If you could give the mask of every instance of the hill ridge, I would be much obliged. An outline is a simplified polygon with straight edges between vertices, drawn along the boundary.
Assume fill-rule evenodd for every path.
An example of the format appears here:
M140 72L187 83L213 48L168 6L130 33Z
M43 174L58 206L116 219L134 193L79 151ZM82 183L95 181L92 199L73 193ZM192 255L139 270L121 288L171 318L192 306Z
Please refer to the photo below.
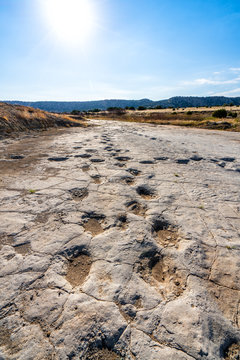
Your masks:
M222 106L226 104L240 105L240 97L209 96L205 97L191 96L177 96L166 99L155 101L145 98L138 100L114 99L109 99L90 101L20 101L16 100L12 101L5 100L4 102L11 104L28 106L39 109L52 112L70 112L74 110L78 110L83 111L90 110L96 108L101 110L105 110L109 107L121 107L123 108L127 106L136 108L140 106L151 107L162 106L163 108L172 107L191 107L214 106Z

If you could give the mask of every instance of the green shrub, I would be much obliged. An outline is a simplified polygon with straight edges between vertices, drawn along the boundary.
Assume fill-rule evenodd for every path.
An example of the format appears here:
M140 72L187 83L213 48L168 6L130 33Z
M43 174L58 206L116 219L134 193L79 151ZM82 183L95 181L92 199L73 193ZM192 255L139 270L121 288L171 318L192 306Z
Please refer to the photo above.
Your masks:
M140 106L139 105L138 110L143 111L141 110L146 110L146 107L144 106Z
M213 117L218 118L226 118L227 116L227 111L224 109L220 109L215 111L214 111L212 115Z
M237 117L237 113L229 112L228 115L229 116L233 117L231 118L236 118Z
M187 113L186 114L190 116L191 115L194 113L191 111L187 111Z
M123 111L125 110L120 107L109 107L108 106L107 111L112 112L119 111L123 110Z
M80 113L80 111L78 110L72 110L71 115L79 115Z
M126 105L125 110L135 110L135 107L131 106L127 106Z
M115 115L120 116L125 114L126 112L126 110L120 107L109 107L108 106L107 111L113 115Z

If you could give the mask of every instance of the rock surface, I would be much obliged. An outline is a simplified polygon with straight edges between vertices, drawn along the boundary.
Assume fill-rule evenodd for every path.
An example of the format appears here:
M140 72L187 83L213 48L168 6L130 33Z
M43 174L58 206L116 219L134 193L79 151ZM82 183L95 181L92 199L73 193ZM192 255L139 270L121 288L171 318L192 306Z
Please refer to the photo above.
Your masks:
M22 137L16 140L3 140L0 144L0 203L0 359L90 359L188 360L195 359L216 360L220 359L237 360L240 355L240 240L240 207L239 196L240 174L240 134L191 129L111 122L95 122L96 126L84 129L70 129L58 134Z

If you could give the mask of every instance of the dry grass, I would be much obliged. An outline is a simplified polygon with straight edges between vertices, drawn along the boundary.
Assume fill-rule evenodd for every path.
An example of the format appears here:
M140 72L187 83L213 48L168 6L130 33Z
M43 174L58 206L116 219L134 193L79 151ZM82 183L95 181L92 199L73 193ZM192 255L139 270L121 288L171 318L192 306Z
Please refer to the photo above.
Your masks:
M216 107L212 108L191 108L175 110L170 109L135 111L126 111L122 113L123 114L105 111L98 113L88 115L88 118L94 119L113 120L132 122L156 124L157 125L171 125L191 127L210 129L233 131L240 131L240 109L237 107L226 107L226 110L237 112L238 116L237 118L228 117L224 119L213 118L212 113L221 107Z
M52 127L58 127L87 126L83 119L74 119L70 116L59 114L54 114L37 109L29 107L12 105L4 103L0 103L0 135L6 135L10 134L14 132L18 132L30 130L45 130Z
M163 109L150 109L146 110L147 113L152 112L157 113L155 112L162 113L168 113L173 111L179 113L185 112L185 113L189 111L194 112L212 112L217 110L221 108L225 108L228 111L240 111L240 106L213 106L211 107L197 107L177 108L171 109L167 108ZM146 111L141 111L141 112L145 112Z

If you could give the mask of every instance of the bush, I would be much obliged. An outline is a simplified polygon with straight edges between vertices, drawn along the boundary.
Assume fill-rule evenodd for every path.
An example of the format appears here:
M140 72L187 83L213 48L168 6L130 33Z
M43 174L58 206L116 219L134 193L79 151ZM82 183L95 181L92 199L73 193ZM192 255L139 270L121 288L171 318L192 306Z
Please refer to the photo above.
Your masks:
M162 109L162 106L160 105L158 105L154 108L157 109Z
M71 115L79 115L80 113L80 111L78 110L72 110Z
M187 113L186 114L190 116L191 115L194 113L191 111L187 111Z
M212 115L213 117L218 118L226 118L227 116L227 111L224 109L220 109L215 111L214 111Z
M229 116L233 118L236 118L237 117L237 113L229 112L228 115Z
M119 111L123 111L125 110L120 107L109 107L108 106L107 111L112 112Z
M146 107L142 106L140 106L139 105L138 110L143 111L141 110L146 110Z
M116 115L119 116L124 115L126 112L126 110L120 107L110 107L106 109L108 110L107 111L111 113L112 115Z

